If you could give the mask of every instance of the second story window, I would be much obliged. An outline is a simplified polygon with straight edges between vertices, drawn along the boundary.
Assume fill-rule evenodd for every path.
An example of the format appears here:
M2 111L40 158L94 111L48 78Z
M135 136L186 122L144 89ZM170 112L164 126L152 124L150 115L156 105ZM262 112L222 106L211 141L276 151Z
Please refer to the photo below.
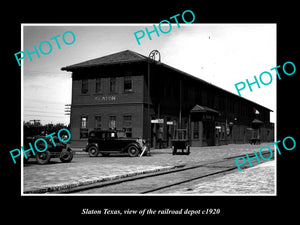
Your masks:
M102 79L100 78L96 78L96 82L95 91L97 93L102 93Z
M111 130L115 130L116 128L116 116L109 116L109 127Z
M81 93L84 94L88 93L88 79L83 79L82 82L81 89Z
M116 91L116 77L111 77L110 80L110 92L115 93Z
M133 91L132 86L132 77L130 76L125 76L124 79L124 92L131 92Z

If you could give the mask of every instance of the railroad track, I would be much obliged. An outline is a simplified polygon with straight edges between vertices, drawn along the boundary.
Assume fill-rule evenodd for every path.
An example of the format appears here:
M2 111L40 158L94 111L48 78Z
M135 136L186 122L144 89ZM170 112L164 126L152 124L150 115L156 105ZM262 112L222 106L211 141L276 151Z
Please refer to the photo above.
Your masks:
M225 158L218 160L188 166L180 165L173 169L146 174L123 178L115 180L96 183L94 184L80 186L57 192L53 192L62 194L67 193L90 194L144 194L159 193L159 191L180 185L212 176L229 173L237 169L234 159L245 155L236 156ZM251 166L248 164L244 164L243 169ZM255 154L248 154L250 158ZM251 161L255 165L259 163ZM266 155L270 153L262 153Z

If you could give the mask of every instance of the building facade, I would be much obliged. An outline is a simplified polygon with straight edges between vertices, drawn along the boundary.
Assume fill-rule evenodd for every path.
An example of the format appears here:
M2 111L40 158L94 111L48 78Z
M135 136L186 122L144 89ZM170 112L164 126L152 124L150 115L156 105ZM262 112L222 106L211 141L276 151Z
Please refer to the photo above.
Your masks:
M186 135L192 146L200 146L221 145L231 143L248 143L251 138L258 138L264 142L273 141L274 133L274 127L270 120L270 109L233 94L177 69L132 51L128 50L61 68L72 73L71 133L72 137L72 145L82 146L86 144L88 132L95 129L105 130L110 129L125 130L128 137L141 137L150 141L152 147L158 147L158 142L163 143L163 147L169 147L178 129L186 129Z

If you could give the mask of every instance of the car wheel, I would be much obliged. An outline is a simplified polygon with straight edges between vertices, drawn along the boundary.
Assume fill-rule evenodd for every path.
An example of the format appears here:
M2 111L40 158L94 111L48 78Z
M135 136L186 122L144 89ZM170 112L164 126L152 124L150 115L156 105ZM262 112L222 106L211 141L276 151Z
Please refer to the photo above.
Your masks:
M128 149L128 153L131 157L135 157L138 156L139 152L139 149L135 146L131 145L133 146L129 146Z
M63 151L61 154L60 158L61 162L71 162L73 158L73 156L72 152L65 150L67 151Z
M94 157L98 156L99 152L98 148L95 146L91 146L90 148L89 146L88 153L90 157Z
M36 157L36 159L38 163L39 164L43 165L48 163L50 161L51 155L49 151L47 150L43 152L37 152Z

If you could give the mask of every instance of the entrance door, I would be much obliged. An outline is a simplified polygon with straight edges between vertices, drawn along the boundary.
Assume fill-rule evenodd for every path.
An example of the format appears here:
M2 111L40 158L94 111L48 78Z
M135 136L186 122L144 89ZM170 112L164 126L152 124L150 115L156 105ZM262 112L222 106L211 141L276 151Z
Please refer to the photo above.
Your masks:
M206 127L205 126L206 133L205 131L207 146L215 146L215 122L213 121L205 121L205 125Z
M168 123L167 121L167 131L166 144L167 146L165 147L171 147L172 133L173 135L174 129L173 122L169 124Z

